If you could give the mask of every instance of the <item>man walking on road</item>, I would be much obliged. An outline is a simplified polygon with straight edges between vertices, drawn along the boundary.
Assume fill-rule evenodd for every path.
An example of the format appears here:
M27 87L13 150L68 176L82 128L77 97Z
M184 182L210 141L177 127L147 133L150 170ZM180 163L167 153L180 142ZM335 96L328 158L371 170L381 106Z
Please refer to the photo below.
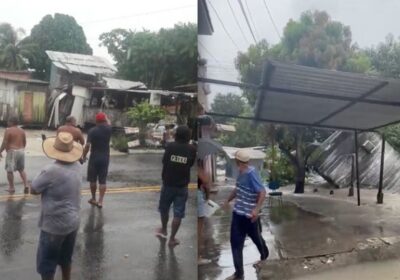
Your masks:
M85 141L83 135L81 131L76 125L76 121L75 117L71 116L68 116L66 119L65 125L59 127L57 131L57 134L61 132L68 132L72 134L73 138L73 140L83 145L85 144Z
M227 206L232 199L236 198L233 210L231 226L231 235L230 240L235 270L234 274L225 280L239 280L244 279L243 260L243 249L246 236L248 235L257 247L260 254L260 261L253 266L257 267L268 258L269 252L264 240L261 235L260 229L261 227L259 217L259 213L265 199L266 191L254 167L249 165L250 156L246 150L239 150L235 155L236 163L239 170L236 187L230 195L224 206Z
M55 162L45 167L37 177L32 182L32 194L37 195L41 194L41 212L39 222L39 226L41 230L37 255L37 271L41 276L43 280L54 280L57 265L61 266L63 280L71 280L71 267L73 251L80 220L79 216L82 181L81 166L76 162L82 157L83 147L78 143L73 141L73 136L69 133L65 132L61 132L55 137L49 137L43 143L43 149L45 154L50 158L55 159Z
M185 215L185 210L188 193L188 185L190 181L190 170L195 161L196 155L196 151L195 147L189 144L190 138L190 129L186 126L179 126L176 131L175 142L169 143L166 147L162 161L163 165L162 174L162 186L160 196L159 205L162 227L157 231L156 236L167 240L167 228L169 217L169 211L172 203L174 216L171 226L171 233L168 244L172 247L178 245L179 241L175 238L181 223L181 221Z
M2 153L5 149L7 154L6 156L5 169L6 169L9 186L8 192L11 194L15 193L14 180L14 172L18 171L23 182L24 186L24 193L27 194L29 193L29 188L27 182L27 177L25 171L25 154L24 150L26 146L26 137L25 133L23 129L18 127L18 119L15 117L11 117L8 122L8 127L5 132L3 137L3 141L0 150L0 157L2 157Z
M112 129L105 113L101 112L96 115L96 126L90 129L88 133L86 146L84 147L83 160L86 160L87 153L90 151L90 155L87 174L87 179L90 184L90 186L92 197L88 202L93 205L99 208L103 208L103 201L106 190L106 182L108 171L110 156L110 144ZM96 202L97 180L99 184L99 200Z

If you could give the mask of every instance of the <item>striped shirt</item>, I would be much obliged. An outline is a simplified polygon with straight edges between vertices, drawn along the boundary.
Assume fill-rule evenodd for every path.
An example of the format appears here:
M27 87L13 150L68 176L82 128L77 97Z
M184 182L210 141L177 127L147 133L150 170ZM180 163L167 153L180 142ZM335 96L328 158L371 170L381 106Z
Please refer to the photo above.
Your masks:
M264 187L258 174L254 167L250 167L243 173L239 174L236 185L236 199L233 210L236 214L248 217L251 217L252 210L256 207L257 203L257 199L260 192L264 190Z

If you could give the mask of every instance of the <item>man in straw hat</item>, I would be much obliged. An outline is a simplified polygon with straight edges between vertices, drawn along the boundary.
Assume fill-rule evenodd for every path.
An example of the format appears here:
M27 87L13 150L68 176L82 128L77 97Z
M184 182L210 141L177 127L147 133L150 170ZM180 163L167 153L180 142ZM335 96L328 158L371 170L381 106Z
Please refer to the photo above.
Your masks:
M243 149L236 152L235 158L239 171L236 187L230 195L224 206L227 207L230 201L236 198L232 215L230 239L235 271L233 275L225 279L228 280L237 280L244 279L243 260L243 249L246 236L249 236L256 246L260 254L260 261L253 266L257 267L268 258L269 252L264 240L261 235L260 231L261 227L259 217L259 213L265 199L266 191L254 167L249 165L250 157L248 150Z
M105 113L99 112L96 116L96 126L90 129L88 133L87 140L84 150L83 159L86 160L86 156L90 149L90 155L87 173L87 181L89 182L92 196L88 202L93 205L102 208L106 189L106 182L108 171L110 156L110 142L112 131L109 121ZM97 180L99 184L99 200L96 202Z
M72 134L65 132L61 132L55 137L49 137L43 143L43 150L47 157L54 159L56 161L45 167L37 177L32 182L31 193L37 195L41 194L41 212L39 222L39 226L41 230L37 255L37 271L41 276L43 280L53 280L56 270L57 265L61 266L63 280L67 280L71 279L71 264L73 251L80 220L79 214L80 210L80 194L82 183L81 165L77 161L82 157L83 149L82 145L73 141Z

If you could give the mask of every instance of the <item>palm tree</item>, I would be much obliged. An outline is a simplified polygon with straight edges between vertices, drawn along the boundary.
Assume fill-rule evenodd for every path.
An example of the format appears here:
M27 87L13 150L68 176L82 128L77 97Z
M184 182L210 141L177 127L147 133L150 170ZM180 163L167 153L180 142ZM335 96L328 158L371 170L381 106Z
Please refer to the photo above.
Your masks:
M35 46L26 41L20 39L25 35L25 31L22 29L14 29L11 24L7 23L2 23L0 26L0 68L12 71L20 70L24 70L28 68L28 59L33 59L33 55Z

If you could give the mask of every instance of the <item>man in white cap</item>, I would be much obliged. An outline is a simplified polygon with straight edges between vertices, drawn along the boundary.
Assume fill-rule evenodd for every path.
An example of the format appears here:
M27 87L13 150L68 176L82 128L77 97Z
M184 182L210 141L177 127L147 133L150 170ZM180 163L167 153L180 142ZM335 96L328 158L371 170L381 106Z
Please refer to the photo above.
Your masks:
M77 161L82 157L83 149L82 145L73 141L73 135L67 132L61 132L55 137L49 137L43 143L43 149L45 154L50 158L55 159L55 162L45 167L37 177L32 181L31 194L41 195L41 212L39 222L39 226L41 230L37 255L37 271L41 276L43 280L53 280L55 275L57 265L61 266L63 280L71 280L71 270L72 256L75 243L76 237L80 222L80 202L82 182L81 166Z
M228 280L239 280L244 279L243 260L243 249L246 236L249 236L256 246L260 254L260 261L253 266L257 267L268 258L269 252L260 231L260 226L259 213L265 199L266 191L255 168L249 165L250 157L247 150L242 149L236 152L235 157L239 171L239 175L237 179L236 188L233 190L225 204L226 207L232 199L236 199L233 210L231 225L231 234L230 239L235 271L233 275L225 279Z

